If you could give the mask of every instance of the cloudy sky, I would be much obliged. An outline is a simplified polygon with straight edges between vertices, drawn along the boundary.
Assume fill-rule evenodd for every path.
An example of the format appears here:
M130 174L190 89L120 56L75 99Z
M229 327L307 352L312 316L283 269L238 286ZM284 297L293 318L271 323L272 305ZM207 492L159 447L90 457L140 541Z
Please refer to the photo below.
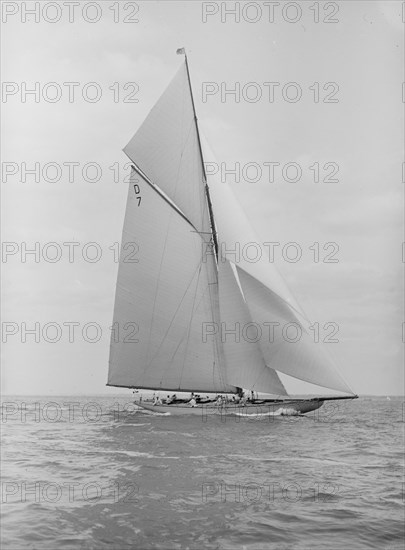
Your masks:
M3 151L2 206L3 242L3 391L10 394L93 394L116 391L106 387L109 341L117 268L114 256L121 234L127 189L127 159L121 152L183 61L174 51L184 45L188 52L200 125L220 165L228 169L240 163L241 181L226 175L262 241L281 243L275 253L276 264L309 317L323 327L326 322L337 323L339 343L331 345L344 377L358 394L403 394L403 260L403 106L404 28L400 2L301 2L286 9L253 2L248 12L239 2L116 2L97 2L83 11L83 1L72 17L66 5L42 2L37 18L24 14L21 3L3 1ZM24 333L24 322L27 329L57 322L62 330L60 341L53 343ZM280 250L289 242L298 243L303 257L296 263L286 261ZM90 343L95 334L91 325L83 337L83 326L95 322L101 329L99 341ZM295 171L281 171L288 162L302 169L300 181L293 182ZM97 251L90 243L96 242L103 256L97 263L88 261ZM49 261L59 249L46 244L56 242L63 254L57 263ZM305 384L288 381L290 391L305 391ZM23 253L39 242L39 258ZM24 172L24 163L29 170L39 163L40 177ZM74 341L69 343L69 323L76 323ZM274 181L269 181L267 166L275 162ZM263 170L259 181L253 181L257 165ZM34 88L37 81L38 97L23 92ZM225 8L239 10L239 22ZM323 262L332 251L337 262ZM239 86L239 96L224 93ZM73 176L66 163L77 163ZM72 245L73 262L69 262L69 241ZM313 260L318 245L320 262ZM101 100L91 102L101 90ZM319 181L313 181L319 165ZM275 96L268 95L271 82ZM310 7L318 4L319 13Z

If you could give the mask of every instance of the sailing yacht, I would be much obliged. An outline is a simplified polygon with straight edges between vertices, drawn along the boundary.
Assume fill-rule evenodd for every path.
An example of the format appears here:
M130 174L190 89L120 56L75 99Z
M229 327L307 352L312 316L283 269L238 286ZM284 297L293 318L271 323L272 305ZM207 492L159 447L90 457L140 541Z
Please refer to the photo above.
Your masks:
M185 56L184 60L173 79L124 150L132 165L124 222L116 290L113 326L120 328L111 335L108 385L161 392L194 392L214 395L204 403L179 402L156 404L141 403L142 408L162 413L179 414L211 414L239 414L260 407L261 414L301 414L317 409L328 399L352 399L357 397L340 375L321 344L313 341L310 322L268 257L268 250L260 244L242 208L229 185L206 174L204 159L208 149L201 139L195 107L187 57L183 48L176 52ZM289 397L278 372L345 394L334 397L317 397L302 399ZM254 263L243 254L236 258L235 249L253 243L261 248L262 253ZM277 329L289 324L299 330L300 338L293 342ZM231 394L241 395L245 392L259 392L263 398L233 403ZM137 261L128 261L128 250L138 247ZM228 399L215 400L215 394L227 395Z

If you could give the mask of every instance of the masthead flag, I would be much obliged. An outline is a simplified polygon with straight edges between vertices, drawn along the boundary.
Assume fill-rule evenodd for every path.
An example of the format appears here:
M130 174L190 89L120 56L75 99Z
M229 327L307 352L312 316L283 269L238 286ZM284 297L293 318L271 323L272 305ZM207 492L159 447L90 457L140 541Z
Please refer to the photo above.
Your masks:
M184 47L182 48L177 49L176 54L185 54L186 52L185 53L185 49Z

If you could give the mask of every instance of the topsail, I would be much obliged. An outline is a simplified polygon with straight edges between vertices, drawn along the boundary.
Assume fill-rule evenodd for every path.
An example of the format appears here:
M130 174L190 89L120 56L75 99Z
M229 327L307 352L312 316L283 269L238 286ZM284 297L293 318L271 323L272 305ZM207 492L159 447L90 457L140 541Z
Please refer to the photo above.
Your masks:
M110 348L109 385L153 389L216 392L235 392L240 388L282 396L287 394L278 372L335 390L352 393L320 345L312 342L307 318L273 265L269 261L265 250L258 261L252 263L242 257L236 260L234 254L235 246L258 241L242 209L229 186L211 177L206 180L200 140L186 61L124 150L133 164L124 223L114 311L114 322ZM270 338L264 327L279 326L283 323L295 323L303 336L296 344L286 341L275 331L276 338ZM128 259L128 250L137 250L136 258ZM262 331L260 339L249 331L258 329ZM239 337L228 334L230 327L239 332Z
M188 80L186 65L183 63L167 89L152 109L148 116L137 132L124 149L131 161L143 171L153 183L166 193L169 198L178 206L198 231L210 231L209 221L203 181L203 164L199 150L197 130Z

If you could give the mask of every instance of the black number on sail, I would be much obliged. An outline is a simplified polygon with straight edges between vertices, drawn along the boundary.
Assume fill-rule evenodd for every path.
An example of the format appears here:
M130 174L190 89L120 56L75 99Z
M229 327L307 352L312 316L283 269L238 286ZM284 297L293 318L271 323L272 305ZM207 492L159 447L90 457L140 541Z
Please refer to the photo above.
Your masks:
M142 197L140 195L140 188L138 184L134 184L134 190L136 197L138 201L138 205L139 207L141 203L141 199Z

